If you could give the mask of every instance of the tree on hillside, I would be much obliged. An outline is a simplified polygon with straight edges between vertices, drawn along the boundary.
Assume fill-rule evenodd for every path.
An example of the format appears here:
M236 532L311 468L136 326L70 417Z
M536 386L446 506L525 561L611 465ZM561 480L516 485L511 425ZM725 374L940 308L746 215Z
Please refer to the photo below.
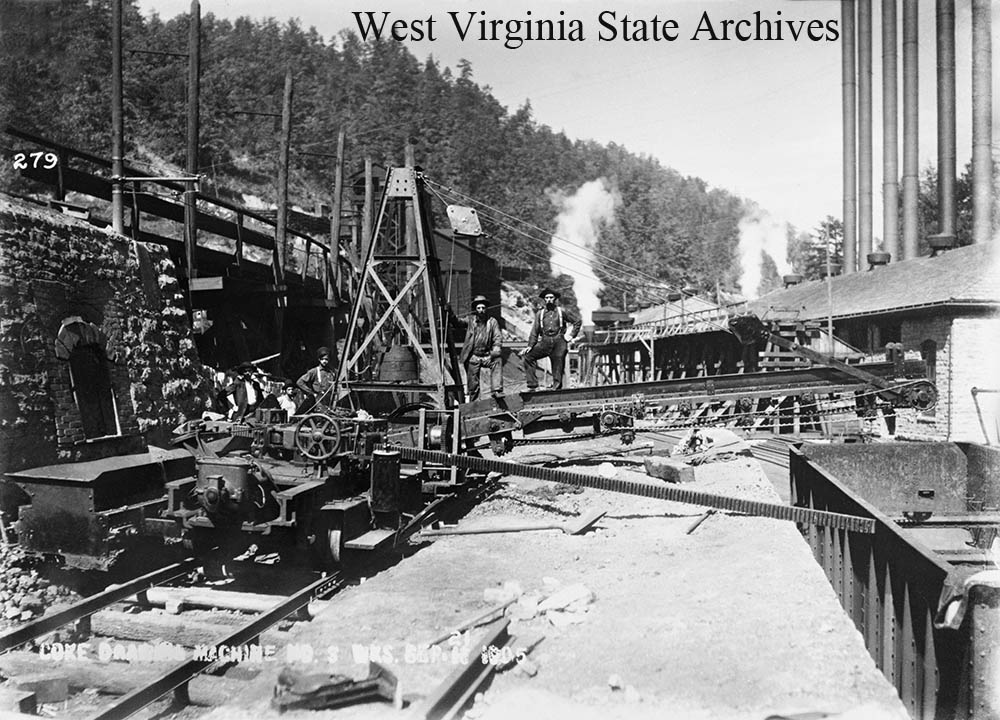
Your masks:
M463 61L452 71L430 58L420 63L401 42L364 42L348 31L329 41L297 22L241 17L231 21L206 13L201 22L202 59L199 170L212 181L206 185L238 202L252 195L273 203L279 119L250 113L280 113L285 73L291 68L294 82L292 149L289 171L291 202L308 208L329 198L337 133L345 131L348 173L359 171L366 157L385 167L401 163L406 140L414 140L417 162L434 181L474 199L488 237L480 246L504 265L528 268L532 281L548 282L550 275L548 240L555 228L557 210L549 199L552 193L572 194L583 184L603 177L622 196L613 221L602 230L596 252L615 261L595 268L611 298L639 298L638 302L661 301L665 286L695 285L707 293L736 286L735 251L743 200L616 145L573 140L534 119L530 103L510 112L476 79L471 63ZM0 17L0 62L7 71L0 81L0 112L12 125L81 150L107 157L109 149L110 0L63 0L57 3L16 3L30 10L21 18ZM165 160L184 166L187 68L183 58L127 52L124 65L126 160L131 163ZM142 16L135 0L125 0L124 29L126 49L186 53L189 17L185 14L168 19ZM0 188L25 190L26 181L0 173Z
M938 211L938 176L936 166L928 165L921 174L919 185L918 210L918 255L929 255L928 237L939 232ZM955 182L956 223L955 232L957 247L972 244L972 170L970 161ZM1000 174L1000 169L994 164L994 186ZM902 212L902 202L900 198L900 212Z
M835 272L842 267L843 225L841 220L828 215L811 234L804 239L800 236L796 239L794 256L790 258L793 270L808 280L820 279L826 276L827 254Z
M776 262L772 256L765 251L761 251L760 275L760 279L756 293L758 298L774 290L779 289L783 286L783 282L778 270Z

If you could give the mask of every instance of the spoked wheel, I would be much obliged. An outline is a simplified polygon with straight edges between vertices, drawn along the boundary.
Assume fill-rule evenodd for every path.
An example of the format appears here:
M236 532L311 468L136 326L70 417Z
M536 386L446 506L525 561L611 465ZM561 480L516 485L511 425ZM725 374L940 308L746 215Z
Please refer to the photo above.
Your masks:
M321 570L332 571L340 568L343 560L344 546L342 519L341 515L328 512L320 512L311 535L311 548L315 565Z
M323 414L315 413L303 417L295 428L294 437L295 446L306 458L316 461L326 460L334 455L339 449L341 441L341 434L339 426L335 419Z

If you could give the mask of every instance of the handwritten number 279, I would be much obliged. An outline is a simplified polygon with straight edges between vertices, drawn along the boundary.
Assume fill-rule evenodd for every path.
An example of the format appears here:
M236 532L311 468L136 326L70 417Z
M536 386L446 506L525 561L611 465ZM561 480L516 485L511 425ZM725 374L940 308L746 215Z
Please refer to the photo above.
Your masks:
M13 167L19 170L26 169L30 166L34 168L41 167L45 169L53 169L58 164L59 160L57 153L37 151L39 152L25 153L19 152L14 155Z

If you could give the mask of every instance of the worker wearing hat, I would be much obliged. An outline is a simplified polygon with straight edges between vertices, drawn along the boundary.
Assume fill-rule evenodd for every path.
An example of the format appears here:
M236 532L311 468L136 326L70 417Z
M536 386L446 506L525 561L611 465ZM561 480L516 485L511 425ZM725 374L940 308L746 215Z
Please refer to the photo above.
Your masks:
M532 392L538 387L537 368L538 360L546 357L550 359L554 390L562 389L565 360L568 350L568 341L572 340L580 331L582 324L579 318L573 317L557 304L561 294L549 288L544 288L539 294L545 304L537 313L528 340L528 347L520 353L524 360L525 378L528 392Z
M335 375L331 367L332 358L330 350L326 347L320 347L317 352L317 366L312 368L302 375L296 383L296 387L302 392L303 398L299 409L303 411L313 407L316 403L334 383Z
M229 418L235 421L239 421L252 414L263 399L263 393L258 379L259 369L251 363L245 361L231 370L234 379L225 390L226 397L231 406L228 412Z
M478 294L471 302L473 313L465 319L459 319L457 324L467 327L466 334L459 358L466 370L468 401L478 400L480 394L480 373L488 370L492 397L499 397L503 392L502 361L502 339L498 320L487 315L489 303L486 297Z

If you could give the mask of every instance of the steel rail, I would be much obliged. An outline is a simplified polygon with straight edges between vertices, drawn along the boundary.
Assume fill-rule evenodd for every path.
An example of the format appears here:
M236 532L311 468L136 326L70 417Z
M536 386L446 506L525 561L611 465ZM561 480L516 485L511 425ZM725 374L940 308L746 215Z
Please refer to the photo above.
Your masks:
M187 700L187 683L210 666L218 663L219 659L199 659L193 658L177 665L152 682L126 695L112 706L92 716L90 720L122 720L132 715L171 691L177 691L181 699ZM310 602L314 597L341 588L345 581L337 572L317 580L291 596L282 600L269 610L224 638L214 643L209 647L238 647L254 640L264 631Z
M901 397L904 388L920 380L901 379L887 380L896 374L897 368L893 363L873 363L854 369L849 373L838 368L816 367L775 372L741 373L638 383L578 388L507 395L499 402L491 398L470 402L461 406L461 425L464 437L469 438L519 429L543 418L566 413L581 413L605 410L625 405L653 406L674 404L684 401L694 403L809 393L822 394L858 392L881 394L891 392ZM919 373L918 362L906 363L905 374Z
M613 401L626 402L638 397L648 401L669 400L703 394L708 399L715 399L720 395L731 393L773 394L782 391L807 391L832 392L827 388L844 386L849 388L875 384L870 380L861 378L836 368L816 366L810 368L750 373L738 373L602 386L585 387L520 394L517 410L547 410ZM896 370L893 363L884 362L860 365L851 369L878 381L892 378ZM491 399L483 399L464 404L462 408L465 415L489 414L496 411L496 402ZM919 363L911 362L906 365L907 373L920 374Z
M743 514L836 528L866 534L874 533L875 521L868 518L719 495L684 489L675 486L615 478L606 478L582 473L448 453L396 446L391 449L399 450L402 460L424 461L453 466L477 472L498 472L505 475L516 475L535 479L639 496L716 508Z
M459 667L440 684L431 695L427 697L418 710L414 712L414 716L430 720L451 720L457 716L477 691L495 670L495 666L483 660L481 654L477 653L472 655L467 663ZM490 648L500 649L512 644L515 640L509 634L509 620L505 619L486 632L478 643L473 644L473 649L481 646L485 651Z
M63 610L43 617L0 636L0 653L6 652L52 631L62 626L89 616L113 603L184 575L198 567L198 561L192 557L152 572L121 585L113 586L102 592L84 599Z

